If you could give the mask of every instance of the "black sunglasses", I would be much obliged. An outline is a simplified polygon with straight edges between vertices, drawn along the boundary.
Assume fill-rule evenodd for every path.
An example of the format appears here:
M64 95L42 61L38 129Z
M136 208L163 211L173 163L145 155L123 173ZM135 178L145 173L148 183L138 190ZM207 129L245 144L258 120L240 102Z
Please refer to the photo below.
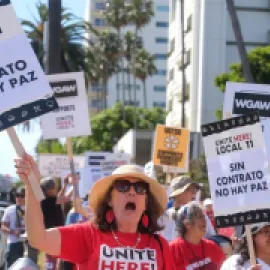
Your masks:
M25 195L21 194L16 194L15 196L19 198L25 198Z
M129 192L131 187L132 186L133 186L136 193L140 195L146 194L148 192L149 188L149 184L143 181L140 181L132 183L128 180L116 180L114 183L114 187L117 191L122 193Z

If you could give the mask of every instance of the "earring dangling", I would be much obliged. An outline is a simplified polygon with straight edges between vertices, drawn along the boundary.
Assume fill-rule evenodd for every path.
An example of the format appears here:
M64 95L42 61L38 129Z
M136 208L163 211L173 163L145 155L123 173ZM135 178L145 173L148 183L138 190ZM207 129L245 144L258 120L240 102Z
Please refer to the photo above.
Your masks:
M145 228L148 228L149 224L149 219L148 215L144 214L143 213L142 220L141 218L142 223Z
M106 220L108 224L111 224L113 221L115 217L113 210L111 209L112 210L108 210L106 213Z

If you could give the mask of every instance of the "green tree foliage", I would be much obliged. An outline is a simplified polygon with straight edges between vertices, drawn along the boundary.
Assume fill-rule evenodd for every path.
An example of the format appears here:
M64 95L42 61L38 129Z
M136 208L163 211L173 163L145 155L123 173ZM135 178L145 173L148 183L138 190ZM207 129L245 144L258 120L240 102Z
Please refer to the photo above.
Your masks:
M265 47L260 47L249 51L248 55L248 59L250 63L251 69L252 74L256 83L265 84L270 84L270 45ZM220 91L224 93L226 88L226 81L239 82L245 82L242 66L240 63L235 63L229 66L229 72L221 74L216 77L214 81L215 85L220 89ZM218 110L220 111L216 111L216 116L221 120L222 114L222 110Z
M37 145L35 150L36 150L37 153L42 154L50 153L57 154L64 154L66 153L66 149L57 139L49 140L44 140L41 138Z
M80 154L86 151L112 151L113 147L117 142L129 129L133 128L134 123L133 119L134 115L134 107L128 106L125 108L126 118L125 122L122 117L123 109L122 104L117 103L114 107L106 110L92 117L91 121L92 135L85 137L73 138L73 146L74 154ZM166 113L163 109L159 108L148 109L142 108L137 108L137 124L139 129L155 130L155 128L158 123L162 124L165 121ZM46 141L39 142L36 148L37 153L65 153L66 148L60 144L57 140L53 140L52 148Z

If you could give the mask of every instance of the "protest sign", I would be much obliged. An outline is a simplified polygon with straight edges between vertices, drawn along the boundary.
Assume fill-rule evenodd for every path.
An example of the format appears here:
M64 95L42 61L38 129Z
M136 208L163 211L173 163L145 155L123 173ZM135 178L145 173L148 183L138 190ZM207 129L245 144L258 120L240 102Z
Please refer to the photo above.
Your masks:
M249 114L214 123L207 124L202 126L202 133L207 161L209 181L210 181L211 195L213 202L214 211L218 227L224 227L248 224L266 221L270 220L270 211L269 207L270 199L270 185L269 166L267 158L263 135L258 113Z
M90 168L89 174L91 174L92 180L94 182L106 176L111 175L114 170L118 167L122 165L125 165L130 163L130 155L129 155L125 153L119 153L97 152L86 152L85 155L85 168Z
M74 73L69 73L53 75L49 75L48 78L53 91L58 103L59 107L58 109L41 117L41 127L43 131L43 135L44 139L49 139L67 137L87 136L91 134L90 125L88 106L84 76L82 72L78 72Z
M241 83L227 82L224 100L223 109L223 119L250 113L253 112L259 112L263 132L265 140L266 147L268 155L268 159L270 160L270 143L269 139L270 133L270 85L259 84L245 83Z
M1 61L0 68L0 97L1 101L0 108L0 131L7 129L7 132L18 156L21 157L25 154L25 150L18 137L13 127L14 126L49 112L58 108L57 103L53 95L53 93L47 80L27 38L18 20L10 1L6 0L0 1L0 57ZM41 201L44 197L34 173L31 171L28 178L36 198Z
M43 177L49 176L54 177L61 177L61 172L65 170L70 172L70 166L68 157L64 155L45 154L41 154L39 155L38 156L38 164L41 175ZM75 169L80 169L84 167L85 161L85 157L83 156L73 156L74 161Z
M86 196L88 192L88 190L84 188L85 183L84 178L84 168L80 169L76 169L75 172L78 176L79 180L78 188L79 186L79 196L82 198ZM70 170L62 170L61 173L61 184L63 187L64 183L64 180L66 176L70 174ZM66 192L66 196L67 195L73 190L73 186L71 182L68 185Z
M189 152L189 141L190 133L188 129L184 129L172 127L161 125L157 125L156 132L155 143L153 155L153 161L154 165L162 166L168 168L167 171L168 172L172 169L177 172L188 172Z
M0 1L0 57L1 61L0 66L0 97L1 101L0 106L0 131L49 112L58 108L57 103L55 99L51 88L33 51L10 3L10 1Z
M147 163L146 162L144 169L145 174L149 176L149 177L156 178L156 175L154 165L152 161L151 161Z

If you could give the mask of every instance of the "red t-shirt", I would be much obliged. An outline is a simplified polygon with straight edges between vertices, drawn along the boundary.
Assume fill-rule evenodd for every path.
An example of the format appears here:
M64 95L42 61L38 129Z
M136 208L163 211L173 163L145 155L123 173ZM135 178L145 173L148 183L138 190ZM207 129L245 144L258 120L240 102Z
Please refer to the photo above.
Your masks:
M147 234L142 234L141 239L136 249L130 248L120 247L110 231L105 233L97 229L97 227L88 223L67 226L58 228L61 234L61 253L59 257L61 258L79 265L78 269L83 270L89 269L94 270L119 270L123 269L130 270L165 270L176 270L169 250L169 246L166 240L160 236L159 237L162 243L163 253L162 253L160 245L154 237ZM125 246L134 246L136 243L138 235L136 234L115 232L119 242Z
M225 255L220 247L210 240L202 239L202 242L198 245L186 242L183 238L178 238L170 243L170 250L174 260L175 264L177 270L190 270L194 269L199 270L199 269L210 270L219 270L221 266L225 259Z

